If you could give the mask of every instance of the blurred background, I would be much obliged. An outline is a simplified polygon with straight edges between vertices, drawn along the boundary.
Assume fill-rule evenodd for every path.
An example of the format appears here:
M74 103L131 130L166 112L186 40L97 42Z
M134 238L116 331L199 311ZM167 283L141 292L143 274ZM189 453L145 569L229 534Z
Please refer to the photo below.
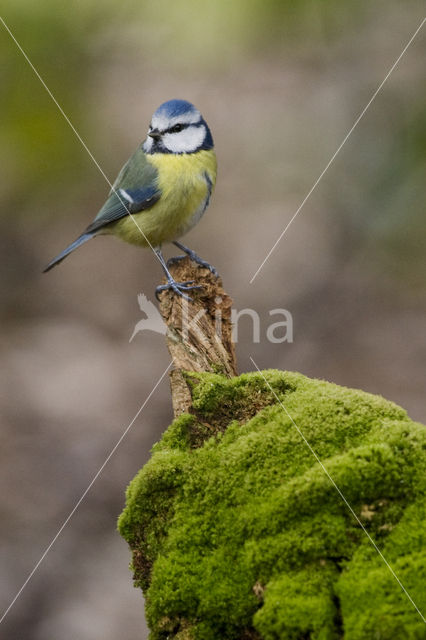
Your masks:
M250 354L261 368L288 369L385 396L405 407L412 418L426 421L425 369L426 255L424 197L426 125L424 69L425 29L421 31L254 282L248 282L422 20L424 5L413 0L364 2L267 0L149 1L57 1L2 0L2 16L111 181L145 135L151 114L162 101L177 97L195 102L212 128L219 162L218 184L207 215L184 241L218 268L238 310L250 307L261 317L261 342L254 345L250 318L239 322L237 353L240 372L251 370ZM152 254L109 238L99 238L81 248L51 273L41 274L41 268L87 226L105 199L108 185L4 28L0 24L0 115L2 304L1 359L1 611L6 609L170 361L162 335L144 331L128 342L141 314L136 297L142 291L152 300L162 272ZM128 548L116 531L116 520L123 506L125 486L143 464L172 417L167 375L2 623L3 638L106 640L147 637L141 593L132 587ZM272 345L265 339L270 309L288 308L294 320L294 342Z

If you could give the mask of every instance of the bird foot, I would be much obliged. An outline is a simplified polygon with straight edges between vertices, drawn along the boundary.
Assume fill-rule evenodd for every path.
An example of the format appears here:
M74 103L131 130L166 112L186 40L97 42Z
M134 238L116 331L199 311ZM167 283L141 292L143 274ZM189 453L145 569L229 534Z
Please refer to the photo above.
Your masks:
M176 264L186 257L186 254L190 259L190 260L203 267L209 269L214 276L219 277L219 275L215 267L211 265L206 261L199 257L195 252L191 250L187 250L185 255L176 256L171 258L167 261L167 267Z
M194 280L192 280L180 283L173 280L169 280L166 284L157 286L155 292L157 300L159 300L159 294L163 291L168 290L172 290L178 295L188 301L193 301L191 297L187 296L184 292L193 290L202 289L202 285L194 285Z
M173 265L177 264L182 260L188 256L185 255L178 255L180 256L175 256L168 259L166 264L168 268Z

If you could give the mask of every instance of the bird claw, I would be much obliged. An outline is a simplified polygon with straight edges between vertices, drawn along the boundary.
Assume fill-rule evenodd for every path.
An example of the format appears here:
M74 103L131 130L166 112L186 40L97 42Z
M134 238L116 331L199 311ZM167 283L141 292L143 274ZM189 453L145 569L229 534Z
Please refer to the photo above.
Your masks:
M168 259L166 264L168 268L173 265L178 263L179 262L183 259L187 257L186 255L181 255L173 257L172 257L169 259Z
M188 255L190 259L190 260L203 267L209 269L209 270L214 276L219 277L218 271L217 271L215 267L211 265L206 261L199 257L195 252L191 251Z
M198 264L204 268L207 268L215 277L219 277L219 274L215 267L204 261L194 261Z
M157 300L159 300L159 294L163 291L167 290L171 290L181 297L192 303L193 299L185 294L184 291L197 290L204 288L200 285L194 285L194 280L186 281L181 283L171 280L166 284L157 286L155 292Z
M167 263L167 266L169 266L177 263L187 256L194 262L204 268L207 268L214 276L219 277L218 271L211 265L206 261L199 257L194 251L175 242L176 246L177 246L182 250L184 250L186 255L182 255L170 258Z

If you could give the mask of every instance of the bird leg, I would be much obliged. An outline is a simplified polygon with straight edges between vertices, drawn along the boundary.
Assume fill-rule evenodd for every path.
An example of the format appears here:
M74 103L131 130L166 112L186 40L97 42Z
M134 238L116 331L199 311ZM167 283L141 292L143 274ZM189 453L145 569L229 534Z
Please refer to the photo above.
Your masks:
M177 294L187 300L192 302L192 299L183 292L192 290L201 289L203 288L199 285L194 285L194 280L184 282L180 283L175 281L168 269L163 256L160 248L158 247L154 249L167 278L167 284L157 286L155 292L156 298L159 299L159 293L166 290L173 290Z
M217 276L219 275L216 269L211 265L198 256L195 252L184 245L174 240L173 244L183 251L192 261L199 265L203 267L208 268L213 275ZM184 256L178 256L170 258L167 262L167 266L175 264L186 257Z

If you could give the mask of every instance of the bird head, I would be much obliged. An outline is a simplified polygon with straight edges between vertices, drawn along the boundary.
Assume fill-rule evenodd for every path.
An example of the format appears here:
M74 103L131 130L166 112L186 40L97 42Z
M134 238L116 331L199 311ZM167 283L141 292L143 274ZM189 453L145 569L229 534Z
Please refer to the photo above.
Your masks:
M184 100L175 99L163 103L155 112L152 117L147 137L143 144L143 150L147 153L172 153L176 154L193 153L205 149L213 149L213 139L210 131L200 112L190 103Z

